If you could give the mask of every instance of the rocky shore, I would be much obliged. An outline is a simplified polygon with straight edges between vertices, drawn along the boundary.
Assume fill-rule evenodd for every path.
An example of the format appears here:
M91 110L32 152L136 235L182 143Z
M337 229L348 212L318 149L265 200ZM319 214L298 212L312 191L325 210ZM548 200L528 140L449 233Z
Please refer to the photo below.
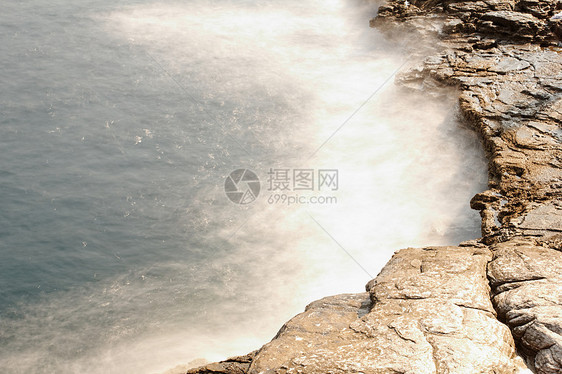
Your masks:
M458 95L461 115L481 136L489 162L489 189L471 199L472 208L479 210L482 218L482 238L451 247L408 248L397 252L377 277L368 283L366 293L332 296L312 303L303 312L286 323L272 341L251 354L189 370L189 374L221 373L226 374L291 373L404 373L413 374L436 373L522 373L531 371L542 374L562 373L562 47L562 20L551 19L562 10L562 1L518 0L390 0L380 6L378 15L370 23L407 47L416 45L416 63L396 78L405 89L420 90L437 95L450 93L452 87Z

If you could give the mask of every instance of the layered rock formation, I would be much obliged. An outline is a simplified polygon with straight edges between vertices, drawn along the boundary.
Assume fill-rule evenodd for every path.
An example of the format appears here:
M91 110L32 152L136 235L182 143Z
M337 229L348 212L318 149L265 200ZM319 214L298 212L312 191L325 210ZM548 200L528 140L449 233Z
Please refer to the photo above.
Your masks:
M535 241L527 238L519 238L492 246L493 258L488 267L488 274L494 293L493 301L500 316L511 328L514 336L519 342L522 350L526 356L533 358L532 363L539 373L562 373L562 361L562 252L543 246L536 246Z
M292 319L280 331L275 339L260 350L250 367L248 373L405 373L514 373L525 366L517 360L509 329L495 318L495 312L490 299L490 291L486 275L486 267L492 256L488 249L476 247L440 247L442 248L406 249L398 252L375 279L367 285L368 294L344 295L327 298L311 304L304 313Z
M562 1L518 0L390 0L382 6L372 24L406 45L413 39L418 49L426 41L423 61L400 75L397 80L403 87L439 94L441 87L455 87L459 94L459 107L464 117L481 135L489 161L489 189L472 198L471 206L481 212L483 237L456 247L410 248L398 251L377 277L367 285L367 293L329 297L312 303L305 311L285 324L274 339L254 354L188 371L192 374L215 373L233 374L248 373L468 373L515 373L527 370L516 349L521 353L530 369L541 374L562 373L562 52L559 42L562 32L562 20L550 20L556 12L562 11Z
M460 92L459 104L462 114L482 136L489 160L490 189L473 197L470 206L481 211L483 243L489 244L495 258L490 264L489 276L495 295L493 299L501 320L508 323L521 350L538 373L562 373L562 283L560 279L560 234L562 227L562 168L562 50L559 46L560 21L549 22L555 11L562 9L562 1L447 1L431 2L414 2L415 12L404 11L403 3L390 3L381 10L382 17L375 22L382 25L396 24L421 30L417 34L426 35L441 22L440 41L434 53L421 64L400 76L399 81L412 89L432 89L444 85L457 87ZM435 15L429 27L419 22L419 18Z

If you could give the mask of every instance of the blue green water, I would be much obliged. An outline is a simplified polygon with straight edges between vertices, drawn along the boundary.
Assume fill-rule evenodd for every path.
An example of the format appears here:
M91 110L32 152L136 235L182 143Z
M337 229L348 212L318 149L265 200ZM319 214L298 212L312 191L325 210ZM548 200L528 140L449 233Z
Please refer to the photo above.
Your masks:
M403 93L390 83L312 158L308 157L405 61L405 55L367 25L378 4L358 1L135 1L26 1L3 3L0 18L0 363L2 373L156 373L200 357L212 360L255 349L272 337L283 322L316 298L334 293L360 291L369 278L312 219L311 215L374 276L394 250L410 245L453 244L479 236L478 216L467 207L469 198L485 187L486 169L479 143L472 131L460 126L452 103L437 103L423 97ZM223 191L224 180L232 169L251 167L264 183L268 168L335 168L341 172L337 206L272 206L263 199L245 207L230 203Z

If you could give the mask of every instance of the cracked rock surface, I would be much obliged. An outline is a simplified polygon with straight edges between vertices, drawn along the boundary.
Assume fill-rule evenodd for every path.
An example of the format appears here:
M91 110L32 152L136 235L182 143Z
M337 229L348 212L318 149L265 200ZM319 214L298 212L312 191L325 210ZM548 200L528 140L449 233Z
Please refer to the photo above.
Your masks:
M458 89L460 109L464 117L481 135L489 162L489 190L476 195L470 205L481 212L483 241L495 253L488 273L494 292L493 301L501 320L508 324L521 351L527 358L530 366L538 373L562 373L561 321L562 317L562 284L560 277L562 214L562 51L560 47L561 21L551 21L552 15L562 9L562 1L528 1L412 1L412 7L405 8L401 1L389 1L375 23L391 31L394 23L419 35L430 35L436 28L439 41L430 51L424 61L399 77L399 82L412 89L432 91L444 86L452 86ZM420 18L433 19L430 28L419 22Z
M250 374L265 373L409 373L413 374L436 373L515 373L526 366L516 356L513 342L508 328L497 320L489 295L490 290L486 275L486 267L493 254L484 247L434 247L421 249L408 248L397 252L377 277L367 285L368 293L336 296L323 299L308 306L305 312L295 317L284 326L275 338L258 352L249 369Z
M397 252L377 277L368 284L366 293L341 295L324 298L309 305L306 310L286 323L274 339L251 357L251 364L240 365L238 358L192 370L187 373L194 374L223 373L227 374L250 373L311 373L315 374L338 373L363 373L367 374L392 373L424 374L451 373L519 373L527 367L516 354L514 343L508 327L497 320L495 310L490 300L490 289L487 277L487 266L493 255L485 245L461 247L432 247L420 249L410 248Z
M493 245L493 258L488 267L488 273L494 293L493 301L501 319L507 323L537 372L542 373L562 373L562 252L547 247L535 245L534 241L527 239L519 239Z
M562 24L558 21L550 21L555 12L562 9L562 1L493 1L415 0L406 8L403 1L389 1L380 11L380 15L372 23L392 34L395 25L420 36L416 43L432 45L424 61L398 76L398 82L412 89L432 92L443 86L452 86L459 90L459 103L462 114L481 135L489 160L489 191L476 195L472 202L473 208L481 211L483 236L488 244L518 236L535 236L548 237L562 232L562 53L558 31ZM431 25L420 23L420 19L431 20Z

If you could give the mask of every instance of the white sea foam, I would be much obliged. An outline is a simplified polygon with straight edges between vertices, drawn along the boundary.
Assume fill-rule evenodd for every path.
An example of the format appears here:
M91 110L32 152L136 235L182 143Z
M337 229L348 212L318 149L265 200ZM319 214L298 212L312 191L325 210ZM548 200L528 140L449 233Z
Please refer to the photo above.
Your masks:
M6 337L6 349L0 357L0 365L12 372L156 373L201 358L211 361L251 351L271 339L280 325L314 299L342 292L362 292L365 283L380 270L395 250L409 246L452 244L478 236L478 216L468 208L468 200L486 184L486 167L476 135L458 123L454 99L435 101L426 96L406 93L386 82L407 57L385 41L377 31L368 28L368 21L376 12L375 4L356 1L310 1L271 2L160 2L122 7L89 15L109 42L127 49L147 68L138 77L138 87L168 85L162 100L185 102L185 112L165 113L163 122L186 118L171 130L162 123L141 124L120 136L125 120L117 118L101 125L116 143L122 135L121 152L150 152L174 167L174 173L156 185L163 190L180 191L176 197L129 192L123 219L146 218L151 224L142 225L148 237L153 230L164 237L180 232L192 240L177 245L173 253L144 253L122 254L117 244L109 243L116 261L129 262L130 271L69 290L52 293L14 308L21 318L7 320L1 330ZM321 192L337 198L337 204L313 205L268 204L267 177L268 169L338 169L339 190ZM259 199L249 206L232 205L225 197L222 184L230 171L240 167L253 169L263 181ZM169 159L174 151L197 165L192 169ZM159 215L149 208L178 204L170 215ZM129 170L132 179L146 177L141 170ZM161 141L168 131L173 140L167 148ZM340 128L363 103L362 109ZM133 88L128 96L142 95ZM159 102L149 109L159 111Z

